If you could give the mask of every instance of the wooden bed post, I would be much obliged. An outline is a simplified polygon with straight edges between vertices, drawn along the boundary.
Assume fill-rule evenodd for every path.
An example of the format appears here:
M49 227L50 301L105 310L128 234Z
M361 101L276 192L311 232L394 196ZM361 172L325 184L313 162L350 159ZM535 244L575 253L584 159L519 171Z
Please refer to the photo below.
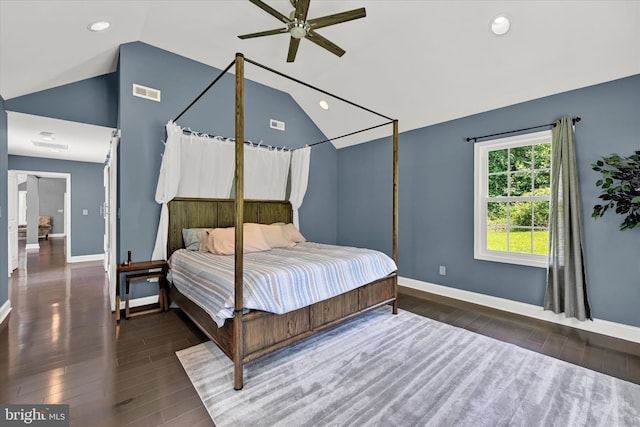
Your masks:
M234 390L241 390L243 386L243 357L244 353L243 342L243 236L244 202L244 75L244 57L241 53L237 53L235 62L236 72L235 106L236 110L235 119L235 186L235 307L233 328L234 344L233 358L234 368Z
M393 221L392 244L392 257L397 266L398 264L398 225L399 221L398 212L398 170L399 166L398 157L398 120L394 120L393 123L393 216L392 223ZM394 290L395 298L393 305L393 314L398 314L398 291L397 276L396 274L395 286Z

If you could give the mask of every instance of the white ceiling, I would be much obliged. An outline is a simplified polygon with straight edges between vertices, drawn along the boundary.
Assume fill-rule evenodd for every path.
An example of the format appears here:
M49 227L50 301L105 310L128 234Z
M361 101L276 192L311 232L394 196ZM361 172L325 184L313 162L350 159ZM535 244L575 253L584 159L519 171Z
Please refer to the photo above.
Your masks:
M41 157L65 160L99 163L104 163L108 152L113 129L97 126L8 111L8 153L15 155ZM39 132L51 132L54 140L45 139ZM42 144L37 146L34 141Z
M294 64L285 63L289 35L281 35L241 40L236 35L278 28L283 24L246 0L187 1L56 1L0 0L0 94L6 99L114 71L119 44L141 41L222 69L232 62L235 52L390 117L398 119L401 132L557 93L640 73L640 0L571 1L555 0L544 1L312 0L308 17L313 18L366 6L367 17L317 31L347 51L341 59L303 39ZM328 113L317 106L322 95L248 65L246 77L289 92L328 137L335 137L385 121L331 99ZM490 21L500 13L511 18L511 31L503 37L490 33ZM362 142L391 133L389 127L334 142L337 147ZM109 20L113 26L104 33L90 33L85 27L95 20ZM285 15L292 9L288 0L264 0Z

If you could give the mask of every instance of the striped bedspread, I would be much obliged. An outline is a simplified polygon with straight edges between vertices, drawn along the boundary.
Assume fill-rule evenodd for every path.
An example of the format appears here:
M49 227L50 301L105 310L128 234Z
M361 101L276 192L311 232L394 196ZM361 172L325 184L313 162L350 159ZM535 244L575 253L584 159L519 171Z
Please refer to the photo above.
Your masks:
M368 249L304 242L290 248L277 248L267 251L244 254L244 310L254 309L281 314L336 296L388 275L398 269L392 259L383 253ZM226 318L233 318L234 296L234 256L215 255L208 252L188 251L181 248L170 257L169 264L173 285L184 295L204 309L221 328Z

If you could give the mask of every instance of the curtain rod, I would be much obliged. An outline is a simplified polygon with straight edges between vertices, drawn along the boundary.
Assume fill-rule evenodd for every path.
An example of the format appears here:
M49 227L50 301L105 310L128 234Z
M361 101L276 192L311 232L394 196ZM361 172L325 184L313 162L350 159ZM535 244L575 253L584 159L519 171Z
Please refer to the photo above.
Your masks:
M202 136L214 139L216 138L225 140L235 142L235 138L228 137L217 135L213 135L206 133L194 131L187 128L183 128L182 131L183 134L191 134L197 136ZM285 147L279 147L267 144L262 144L262 142L257 144L250 141L244 141L243 140L244 144L253 145L251 146L258 147L268 149L272 149L284 151L294 151L296 148L289 149Z
M514 133L546 127L555 127L557 123L552 123L539 125L521 129L506 131L487 135L474 137L468 137L465 139L468 143L472 141L475 143L478 139L482 139L490 137ZM576 117L572 119L573 125L581 121L581 117Z

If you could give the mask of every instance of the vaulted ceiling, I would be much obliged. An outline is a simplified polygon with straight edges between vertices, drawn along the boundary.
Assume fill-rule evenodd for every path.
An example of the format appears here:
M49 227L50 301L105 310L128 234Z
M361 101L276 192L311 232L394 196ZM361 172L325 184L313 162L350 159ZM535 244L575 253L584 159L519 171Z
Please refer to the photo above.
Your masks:
M282 27L282 23L246 0L188 1L118 1L0 0L0 94L6 99L114 71L120 43L141 41L222 69L232 62L235 52L342 97L399 120L401 132L561 92L640 73L640 1L522 1L310 0L309 19L365 6L367 17L317 30L347 52L341 59L305 39L301 42L295 63L286 63L289 34L242 40L237 35ZM357 110L329 97L330 110L319 109L318 101L327 97L269 73L247 68L247 77L290 93L327 136L338 136L382 121ZM501 13L511 20L511 30L501 37L490 32L490 22ZM390 133L383 129L336 142L338 147L368 140ZM292 9L289 0L263 0L287 17ZM87 25L98 20L111 21L111 27L103 33L88 32Z

